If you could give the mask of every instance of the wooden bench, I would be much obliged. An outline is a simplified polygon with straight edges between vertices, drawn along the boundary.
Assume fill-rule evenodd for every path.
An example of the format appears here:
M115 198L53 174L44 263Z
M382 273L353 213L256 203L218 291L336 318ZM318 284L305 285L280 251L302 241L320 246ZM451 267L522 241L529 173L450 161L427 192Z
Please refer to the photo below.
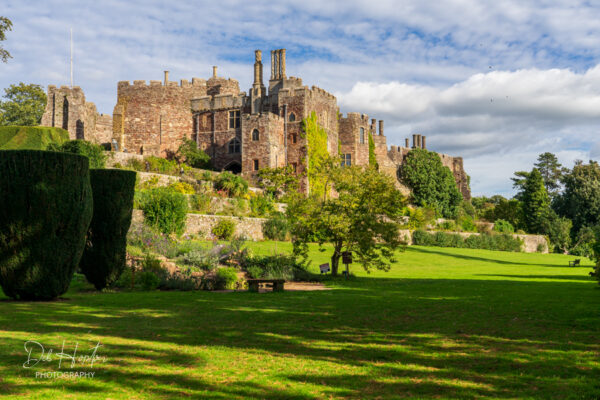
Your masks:
M266 287L271 287L273 292L284 291L285 280L281 279L247 279L248 285L248 290L251 292L258 292L260 284L265 284Z
M569 261L569 266L571 267L580 266L580 262L581 260L579 259L577 259L573 261Z

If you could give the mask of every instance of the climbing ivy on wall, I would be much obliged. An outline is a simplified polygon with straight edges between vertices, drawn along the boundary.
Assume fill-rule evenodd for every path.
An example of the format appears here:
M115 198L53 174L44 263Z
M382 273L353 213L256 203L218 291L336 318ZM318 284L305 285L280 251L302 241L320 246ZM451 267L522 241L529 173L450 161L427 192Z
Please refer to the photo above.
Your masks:
M371 132L370 131L368 136L369 154L369 166L373 167L378 170L379 168L376 158L375 153L375 145L373 137Z
M302 122L303 134L307 141L308 170L307 174L309 182L310 195L325 196L328 190L328 184L326 176L324 172L331 161L327 145L328 138L327 133L324 128L319 125L316 113L312 112L308 118L304 118Z

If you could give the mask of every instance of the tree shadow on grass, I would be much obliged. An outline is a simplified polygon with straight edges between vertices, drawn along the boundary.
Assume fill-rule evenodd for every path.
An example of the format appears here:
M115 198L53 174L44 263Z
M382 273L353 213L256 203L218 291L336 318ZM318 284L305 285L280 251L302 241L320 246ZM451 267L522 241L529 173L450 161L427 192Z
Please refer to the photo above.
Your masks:
M0 347L3 353L22 350L22 335L96 337L106 342L104 350L112 361L110 372L97 376L107 387L109 397L140 391L162 398L173 399L188 395L204 398L292 398L305 399L325 397L368 398L429 397L444 395L463 398L498 397L569 397L575 394L592 399L600 392L597 383L600 323L597 316L600 300L591 283L538 281L359 278L335 283L346 289L323 292L289 292L260 295L245 293L170 292L75 294L69 302L36 303L14 302L0 304ZM239 374L251 372L266 377L262 380L246 380L230 371L224 379L213 376L215 357L223 357L230 363L239 363ZM20 376L12 367L22 361L22 353L0 359L0 366L13 381ZM32 379L24 378L20 384L7 384L11 394L23 394ZM83 387L63 384L65 393L85 394ZM45 383L47 390L58 389L57 383ZM307 364L305 373L296 371Z
M589 276L575 275L517 275L495 274L475 274L475 276L480 276L503 277L510 278L533 279L543 279L560 280L579 281L594 282L593 278Z

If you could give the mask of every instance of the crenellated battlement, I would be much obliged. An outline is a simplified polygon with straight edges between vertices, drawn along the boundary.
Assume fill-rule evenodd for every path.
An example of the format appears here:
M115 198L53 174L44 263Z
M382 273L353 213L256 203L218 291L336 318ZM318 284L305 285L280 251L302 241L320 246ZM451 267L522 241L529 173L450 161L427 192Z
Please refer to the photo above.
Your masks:
M169 81L165 82L158 80L151 80L147 82L146 80L134 80L132 84L130 81L119 81L117 85L117 89L133 87L139 88L142 87L153 87L151 88L160 87L173 87L186 88L195 87L193 88L207 87L207 81L203 79L199 78L192 78L191 83L189 80L185 79L180 80L179 83L175 81ZM69 87L63 86L61 89ZM232 80L236 83L238 81Z

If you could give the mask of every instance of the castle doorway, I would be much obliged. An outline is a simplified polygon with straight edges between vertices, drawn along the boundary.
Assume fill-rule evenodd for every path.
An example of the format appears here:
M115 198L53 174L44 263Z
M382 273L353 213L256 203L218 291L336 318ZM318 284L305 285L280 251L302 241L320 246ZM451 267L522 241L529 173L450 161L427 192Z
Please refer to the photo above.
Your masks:
M234 161L226 165L224 169L226 171L227 171L231 172L235 174L239 174L243 171L242 170L241 164L236 161Z

